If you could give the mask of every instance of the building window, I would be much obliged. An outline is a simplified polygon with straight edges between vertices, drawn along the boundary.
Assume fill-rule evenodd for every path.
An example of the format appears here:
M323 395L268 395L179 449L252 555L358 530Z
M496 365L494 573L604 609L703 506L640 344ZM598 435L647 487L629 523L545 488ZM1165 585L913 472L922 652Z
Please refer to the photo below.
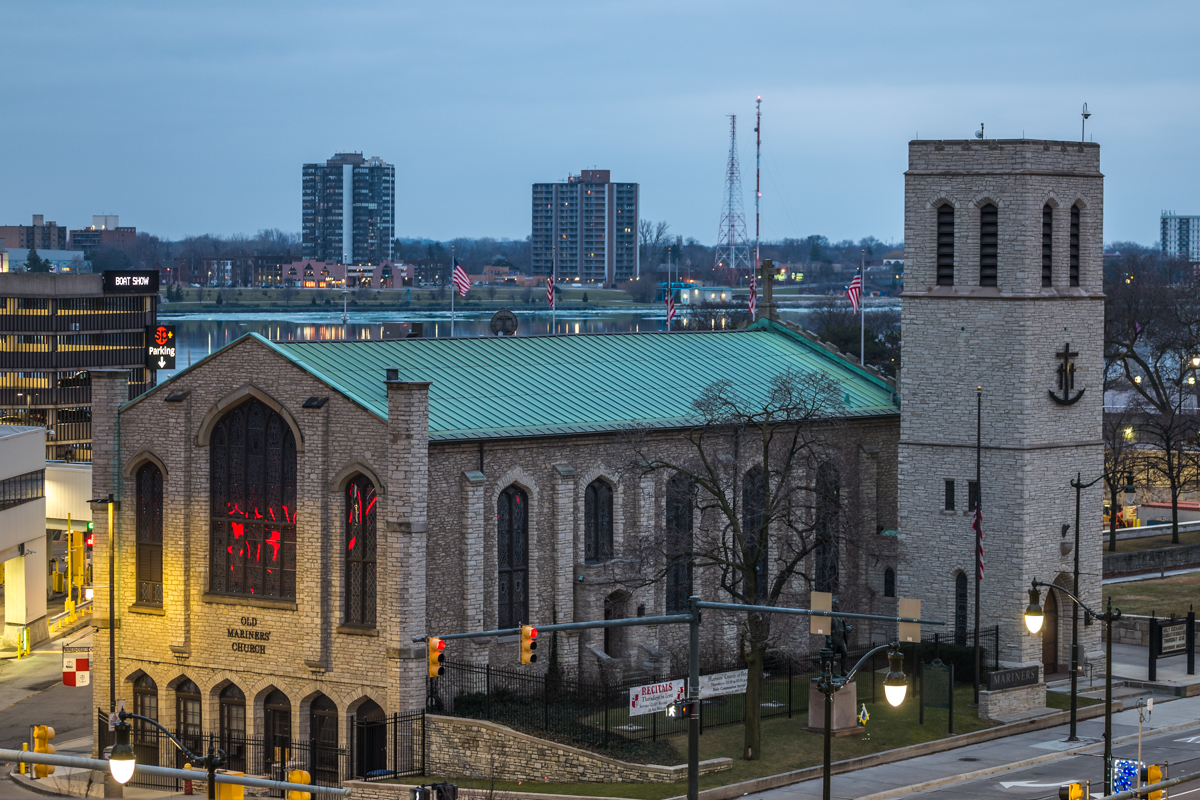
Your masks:
M746 472L743 479L743 508L742 521L744 542L743 547L743 559L745 564L755 563L756 596L761 600L767 596L769 573L768 569L769 545L767 533L764 529L765 494L766 488L762 467L756 465Z
M945 479L945 492L944 509L947 511L955 511L955 481L951 479Z
M198 687L193 681L185 678L176 689L176 734L188 748L195 752L201 752L202 725L200 692Z
M974 512L980 502L980 492L979 483L976 481L968 481L968 510Z
M1071 286L1080 286L1080 214L1081 210L1078 205L1073 205L1070 214L1070 268L1069 277Z
M28 502L45 497L45 491L44 468L1 480L0 481L0 511Z
M1046 288L1052 286L1052 258L1053 208L1048 204L1043 206L1042 217L1042 262L1041 285Z
M498 585L498 628L516 627L528 621L528 501L526 492L514 485L502 490L497 505Z
M161 470L153 463L147 463L136 472L136 561L137 602L144 605L163 606L163 519L162 515L163 497L163 482Z
M256 597L295 599L296 577L296 445L293 432L280 415L255 398L228 412L215 427L210 441L211 555L210 591L217 594Z
M373 483L364 476L359 475L348 484L346 492L346 536L345 621L347 625L373 627L376 623L376 613L377 537L376 533L377 497Z
M980 286L997 286L998 235L998 212L996 206L990 203L983 206L980 210Z
M601 479L597 479L587 486L585 493L584 519L585 523L585 563L597 563L611 559L613 550L613 491L611 485Z
M686 611L689 606L689 599L693 593L693 569L692 562L693 540L693 488L691 480L685 475L677 473L667 480L665 534L667 570L666 579L666 612L671 613Z
M137 678L133 686L133 713L152 719L158 720L158 698L156 682L148 675L143 674ZM134 719L133 739L140 744L157 746L158 736L158 729L146 722ZM154 750L154 763L157 764L157 750Z
M885 570L884 577L884 597L892 598L896 597L895 582L895 573L893 569L889 568Z
M264 700L264 731L267 745L264 760L267 773L272 771L275 763L280 762L287 763L290 759L291 731L291 707L289 698L278 689L274 689Z
M816 539L815 560L815 587L817 591L834 593L838 589L838 562L837 531L840 513L840 482L835 468L827 462L818 467L816 479L816 518L815 535Z
M954 285L954 207L947 203L938 207L937 214L936 284L950 286Z
M246 734L245 695L236 685L230 684L222 690L219 697L220 717L220 747L225 750L229 769L233 771L245 771Z
M336 704L326 696L321 694L312 700L310 708L310 737L316 751L310 754L310 762L315 769L314 781L327 785L336 785L338 777L338 714Z
M955 645L965 645L967 641L967 611L968 599L967 577L965 573L959 572L956 578L955 597L954 640Z

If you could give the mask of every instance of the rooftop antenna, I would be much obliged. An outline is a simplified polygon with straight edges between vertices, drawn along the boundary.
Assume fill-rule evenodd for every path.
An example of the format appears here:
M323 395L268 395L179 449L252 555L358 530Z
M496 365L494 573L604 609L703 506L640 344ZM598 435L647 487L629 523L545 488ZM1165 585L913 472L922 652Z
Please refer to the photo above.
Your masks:
M1091 115L1088 109L1087 103L1085 102L1082 107L1081 116L1082 117L1081 124L1081 142L1086 141L1085 129L1086 121Z
M985 139L984 128L984 123L981 122L981 125L979 130L975 132L975 138L980 139Z
M715 250L716 265L729 267L735 271L740 268L751 269L750 256L743 207L743 201L736 135L736 115L729 115L730 123L730 146L726 172L724 208L719 228L718 240Z

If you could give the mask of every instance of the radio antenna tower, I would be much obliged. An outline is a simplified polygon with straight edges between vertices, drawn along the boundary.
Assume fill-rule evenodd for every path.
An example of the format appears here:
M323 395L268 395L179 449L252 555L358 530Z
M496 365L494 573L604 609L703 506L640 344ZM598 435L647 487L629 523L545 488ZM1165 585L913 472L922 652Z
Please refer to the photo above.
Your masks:
M736 115L729 115L731 140L726 174L724 206L715 253L717 267L751 270L750 247L747 240L746 225L743 208L743 201L736 133Z

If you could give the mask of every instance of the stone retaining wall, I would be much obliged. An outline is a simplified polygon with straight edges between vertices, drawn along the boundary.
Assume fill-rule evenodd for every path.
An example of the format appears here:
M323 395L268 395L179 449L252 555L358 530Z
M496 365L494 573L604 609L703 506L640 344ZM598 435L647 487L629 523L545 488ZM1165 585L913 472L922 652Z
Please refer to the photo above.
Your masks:
M1121 574L1133 574L1185 567L1200 564L1200 544L1184 545L1132 552L1103 553L1103 574L1107 576Z
M1046 707L1046 688L1044 683L991 691L981 690L979 694L979 718L991 720L1004 715L1019 713L1033 709Z
M1126 644L1149 647L1149 640L1150 618L1145 616L1123 615L1122 618L1113 623L1114 643L1121 644ZM1200 653L1200 636L1197 636L1196 650Z
M426 715L426 775L513 781L586 782L619 783L668 783L686 778L686 765L666 766L629 763L581 749L537 738L491 722L434 715ZM733 763L727 757L700 762L701 775L731 769Z

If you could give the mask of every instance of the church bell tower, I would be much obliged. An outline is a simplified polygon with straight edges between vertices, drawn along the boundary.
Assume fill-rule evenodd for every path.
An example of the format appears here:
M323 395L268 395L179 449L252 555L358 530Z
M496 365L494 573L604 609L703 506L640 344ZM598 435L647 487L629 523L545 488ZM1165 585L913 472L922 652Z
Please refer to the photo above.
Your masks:
M1065 594L1049 602L1044 634L1030 635L1022 624L1028 586L1034 578L1071 588L1075 557L1062 543L1074 543L1074 530L1062 535L1063 524L1075 524L1075 491L1069 484L1079 471L1087 482L1103 472L1102 419L1103 318L1102 265L1103 176L1099 170L1099 146L1093 143L1002 140L911 141L905 183L905 288L902 298L902 406L898 490L902 561L897 576L897 595L922 599L922 617L946 620L942 641L973 643L976 559L973 503L981 497L985 569L980 591L981 631L999 626L999 659L1010 664L1043 662L1047 672L1068 670L1072 608ZM1100 601L1102 481L1082 495L1080 573L1082 599L1095 608ZM1080 639L1086 652L1099 649L1099 626L1084 627L1081 616ZM980 482L976 485L977 387L982 387Z

